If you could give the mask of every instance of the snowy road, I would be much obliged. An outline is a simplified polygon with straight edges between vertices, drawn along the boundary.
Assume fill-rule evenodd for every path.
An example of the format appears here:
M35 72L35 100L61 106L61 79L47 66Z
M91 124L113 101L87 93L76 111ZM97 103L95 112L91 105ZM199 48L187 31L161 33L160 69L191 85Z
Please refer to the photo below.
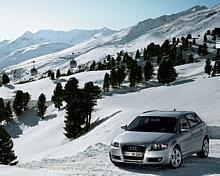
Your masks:
M38 171L44 172L52 174L57 174L70 176L81 175L79 176L86 175L84 176L115 175L151 175L174 176L181 176L188 175L192 176L211 175L220 175L220 140L211 140L210 145L210 157L207 159L199 159L195 156L190 157L185 159L182 165L179 169L174 170L164 166L143 166L145 167L137 166L125 166L122 168L118 168L113 165L110 161L108 155L109 146L100 143L88 148L88 149L74 156L61 159L48 159L40 161L34 161L29 163L19 164L18 167Z

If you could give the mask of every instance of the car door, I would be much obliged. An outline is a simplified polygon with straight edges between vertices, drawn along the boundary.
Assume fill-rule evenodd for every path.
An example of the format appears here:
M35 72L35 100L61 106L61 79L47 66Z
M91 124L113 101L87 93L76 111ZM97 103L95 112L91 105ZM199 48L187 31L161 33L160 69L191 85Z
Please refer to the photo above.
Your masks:
M196 118L195 117L192 113L186 115L186 119L187 119L190 126L191 138L191 150L192 152L196 152L200 150L201 150L202 133L201 130L200 126L201 122Z
M191 153L191 146L190 148L191 136L190 127L188 122L186 118L183 115L181 118L180 116L179 123L179 136L180 144L183 156L184 155L188 155L186 154Z

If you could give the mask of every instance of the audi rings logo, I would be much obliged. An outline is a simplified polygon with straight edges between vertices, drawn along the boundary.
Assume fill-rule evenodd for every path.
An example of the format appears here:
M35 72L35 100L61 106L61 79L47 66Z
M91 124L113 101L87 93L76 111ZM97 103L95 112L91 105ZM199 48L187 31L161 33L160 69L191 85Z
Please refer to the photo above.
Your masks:
M128 146L128 150L133 151L138 151L138 147L134 146Z

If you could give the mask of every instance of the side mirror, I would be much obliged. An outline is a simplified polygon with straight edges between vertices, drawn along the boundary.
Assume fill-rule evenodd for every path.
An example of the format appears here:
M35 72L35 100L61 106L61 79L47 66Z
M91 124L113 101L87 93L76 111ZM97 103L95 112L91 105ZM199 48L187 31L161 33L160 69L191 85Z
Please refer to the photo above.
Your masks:
M183 128L179 130L182 132L189 132L189 128Z
M127 125L123 125L125 126L121 126L121 130L122 129L126 130L127 129Z

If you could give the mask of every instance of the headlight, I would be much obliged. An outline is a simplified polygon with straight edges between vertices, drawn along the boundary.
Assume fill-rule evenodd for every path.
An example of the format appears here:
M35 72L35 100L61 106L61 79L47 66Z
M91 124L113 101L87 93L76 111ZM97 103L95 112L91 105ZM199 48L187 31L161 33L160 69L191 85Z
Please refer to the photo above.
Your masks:
M113 142L112 141L111 146L119 148L117 147L119 147L119 143L117 142Z
M168 148L168 145L166 144L154 144L152 145L150 150L153 151L159 151L164 150Z

